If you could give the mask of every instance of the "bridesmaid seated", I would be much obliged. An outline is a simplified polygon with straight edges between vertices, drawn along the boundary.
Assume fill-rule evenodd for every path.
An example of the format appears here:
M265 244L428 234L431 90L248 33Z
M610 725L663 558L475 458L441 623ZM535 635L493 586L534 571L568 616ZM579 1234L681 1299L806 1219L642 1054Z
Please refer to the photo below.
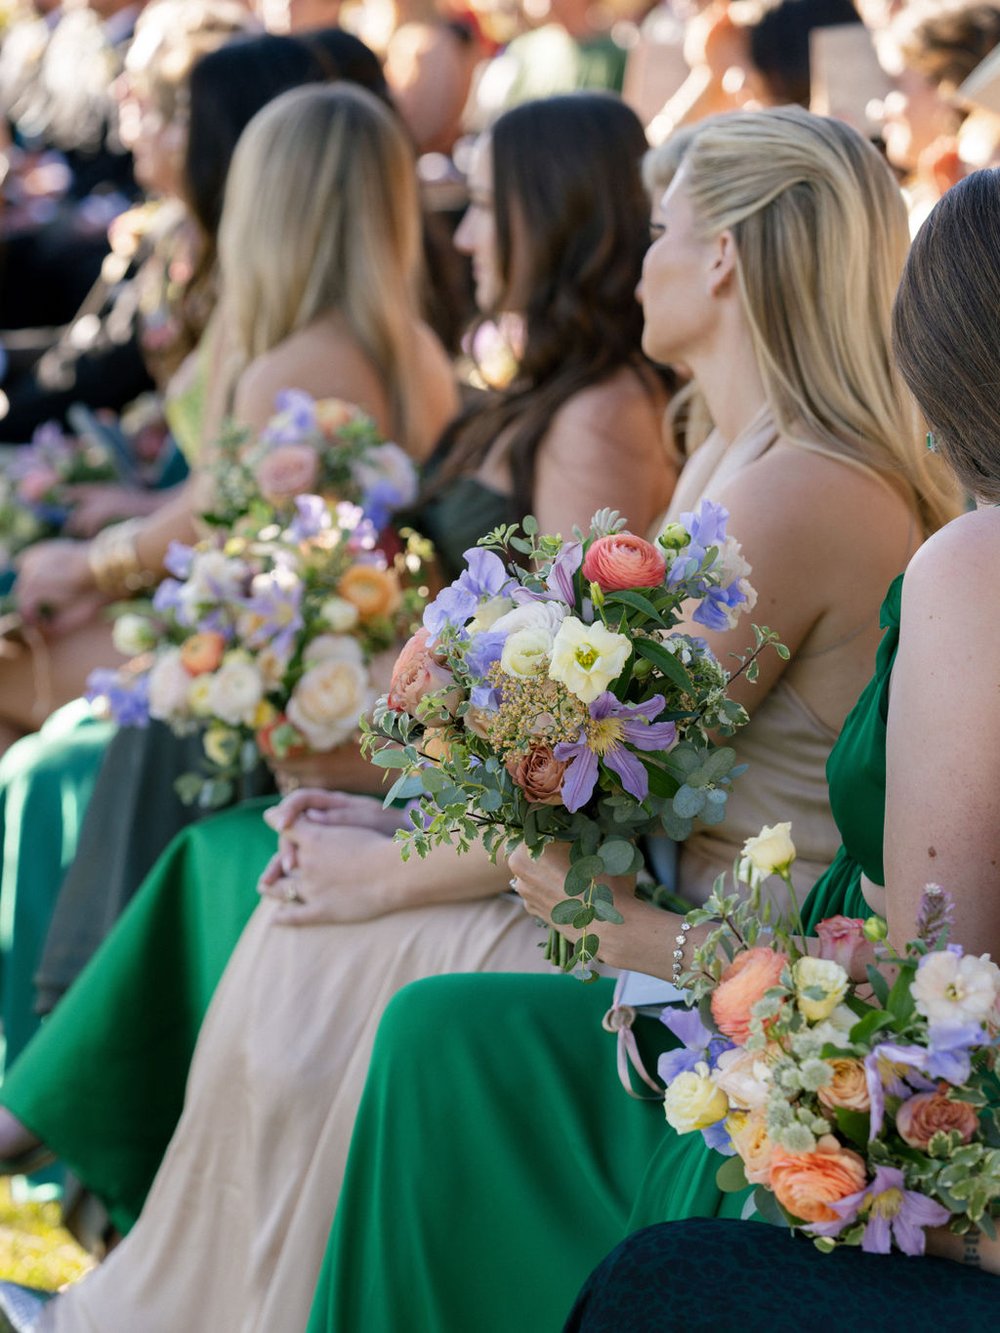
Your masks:
M682 141L681 167L660 204L664 232L647 254L642 285L646 350L660 360L689 367L717 430L687 464L671 509L692 509L703 494L727 506L759 596L754 619L777 630L792 652L787 665L774 654L761 664L760 683L738 690L752 717L733 745L751 767L735 785L726 821L681 849L680 891L702 898L763 822L790 817L803 828L813 879L835 856L837 841L823 771L836 734L871 671L884 589L921 541L958 510L952 480L926 448L913 405L889 361L890 311L909 242L902 196L878 152L845 125L792 108L707 120ZM586 986L563 976L437 978L406 989L387 1010L375 1046L310 1333L390 1333L418 1291L426 1327L456 1331L474 1306L478 1333L558 1326L587 1270L631 1229L668 1216L672 1199L698 1199L705 1170L682 1171L658 1101L629 1100L619 1083L611 1041L600 1029L614 992L609 979ZM668 978L681 917L638 900L622 882L617 903L626 922L601 931L604 962ZM509 860L530 915L546 919L563 892L565 849L553 846L536 863L520 848ZM633 1032L648 1061L671 1040L662 1024L640 1016ZM411 1164L442 1123L450 1129L434 1153L433 1183ZM706 636L722 659L746 643L740 631ZM404 1116L397 1113L400 1088L414 1089Z
M915 935L921 894L928 881L943 884L955 901L954 939L970 954L1000 954L1000 908L996 869L1000 855L1000 712L997 696L1000 606L994 570L1000 557L1000 417L993 385L996 311L1000 296L1000 170L973 174L942 197L916 237L893 311L895 358L933 431L936 447L979 506L946 526L917 553L888 601L888 628L876 676L851 715L835 770L845 843L838 861L805 904L808 919L875 912L887 917L890 942L900 948ZM566 1327L574 1333L603 1333L604 1329L789 1328L788 1292L795 1292L794 1328L806 1321L821 1329L834 1321L810 1317L833 1309L846 1290L855 1309L877 1309L878 1326L903 1333L916 1328L966 1328L994 1318L1000 1297L1000 1243L974 1231L968 1241L943 1229L928 1231L928 1258L868 1255L849 1248L824 1257L803 1240L743 1223L695 1221L639 1232L607 1259L589 1280ZM714 1214L723 1202L714 1187L715 1156L695 1209L674 1211L667 1195L665 1217ZM698 1282L698 1252L727 1256L726 1284ZM684 1323L664 1322L663 1311L674 1306L683 1268ZM697 1135L691 1135L688 1158L713 1158ZM854 808L858 786L873 796L862 810ZM740 1293L753 1286L753 1295L742 1309Z
M390 995L413 978L443 971L544 968L535 927L503 892L507 872L475 854L460 859L448 851L404 868L390 836L396 822L373 802L313 792L295 796L272 818L287 831L283 853L297 861L300 908L265 900L251 917L255 878L275 849L256 805L202 823L180 839L5 1084L8 1105L25 1123L4 1116L5 1148L23 1147L26 1123L110 1201L121 1226L132 1222L178 1114L195 1032L227 950L237 945L199 1036L180 1122L136 1228L96 1274L55 1302L38 1327L58 1330L102 1326L145 1329L300 1328L305 1324L374 1030ZM522 328L515 378L449 431L423 507L424 526L453 560L484 531L532 509L547 528L567 530L605 502L634 513L645 527L669 500L675 469L662 441L665 384L641 352L641 312L633 298L649 236L649 205L639 170L646 142L636 116L612 97L580 96L523 106L497 122L474 170L474 203L458 239L476 258L478 297L485 311L516 313ZM413 176L385 172L383 210L405 208ZM250 130L233 171L259 138L263 118ZM315 189L313 161L297 168Z

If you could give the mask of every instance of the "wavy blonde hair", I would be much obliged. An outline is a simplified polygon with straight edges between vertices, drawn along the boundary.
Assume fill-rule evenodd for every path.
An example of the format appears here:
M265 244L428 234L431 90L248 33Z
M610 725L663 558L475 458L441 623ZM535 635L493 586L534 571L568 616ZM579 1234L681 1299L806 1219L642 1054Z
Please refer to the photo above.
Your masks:
M395 430L407 440L415 403L414 329L419 317L416 292L419 273L420 226L413 154L398 120L375 97L353 86L298 88L275 99L255 116L240 138L228 177L219 242L225 308L235 346L233 374L323 316L337 313L384 381Z
M906 207L890 171L875 149L847 125L793 107L712 118L684 133L681 143L663 146L663 175L672 175L680 162L697 222L704 237L731 231L736 243L738 284L769 406L781 435L801 446L865 468L902 491L928 534L955 516L962 504L952 474L926 449L920 417L891 357L891 311L909 245ZM647 181L658 177L656 153L647 167Z

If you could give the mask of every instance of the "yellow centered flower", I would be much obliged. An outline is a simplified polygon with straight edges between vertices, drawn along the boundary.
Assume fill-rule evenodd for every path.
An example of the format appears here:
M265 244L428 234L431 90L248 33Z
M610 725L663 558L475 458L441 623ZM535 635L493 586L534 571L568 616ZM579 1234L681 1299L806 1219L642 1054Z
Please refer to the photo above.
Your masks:
M632 644L626 636L609 631L600 621L587 626L576 617L566 616L555 635L548 677L566 686L573 695L584 703L592 703L620 675L632 653Z
M611 749L622 740L624 733L623 723L614 717L601 720L592 720L586 724L587 743L589 748L601 758Z
M903 1205L903 1192L897 1188L889 1188L873 1198L869 1195L867 1199L871 1212L882 1218L891 1219L897 1216Z
M591 645L584 645L577 649L574 654L575 661L584 670L589 671L598 659L599 654Z

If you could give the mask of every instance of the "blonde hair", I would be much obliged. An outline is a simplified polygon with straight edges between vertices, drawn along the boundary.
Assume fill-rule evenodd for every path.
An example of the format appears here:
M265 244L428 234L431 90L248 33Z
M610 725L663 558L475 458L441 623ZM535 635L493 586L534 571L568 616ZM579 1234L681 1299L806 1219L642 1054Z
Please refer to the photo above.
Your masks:
M421 238L413 156L402 128L385 105L360 88L338 85L297 89L276 98L253 118L239 141L228 177L219 241L224 303L236 349L234 373L326 314L338 314L385 384L395 431L407 439L416 393L413 340L418 311L416 295Z
M845 124L792 107L712 118L687 133L681 166L699 228L708 237L730 230L736 240L738 285L770 409L781 435L801 446L864 467L902 491L928 534L959 513L960 497L952 476L926 449L918 412L892 361L890 339L892 304L909 245L906 207L889 169L874 148ZM665 167L676 169L677 147L672 146Z

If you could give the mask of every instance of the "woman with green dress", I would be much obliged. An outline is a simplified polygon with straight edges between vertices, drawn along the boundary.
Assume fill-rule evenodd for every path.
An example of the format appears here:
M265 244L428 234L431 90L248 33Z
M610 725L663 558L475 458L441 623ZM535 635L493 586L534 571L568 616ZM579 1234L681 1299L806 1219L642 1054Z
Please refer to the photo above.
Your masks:
M689 366L730 449L703 482L707 494L732 510L730 529L741 541L759 597L756 614L793 649L788 667L776 660L761 668L765 704L787 672L816 712L859 693L872 665L843 651L865 632L874 653L881 592L922 537L957 511L955 495L937 459L926 454L905 390L889 365L890 310L907 247L906 209L879 155L852 130L796 108L705 121L681 143L681 166L660 206L664 232L647 255L642 286L647 351ZM390 1005L380 1027L309 1333L418 1328L454 1333L474 1322L477 1330L558 1329L594 1260L632 1230L667 1217L709 1211L739 1217L744 1200L716 1193L712 1157L668 1131L659 1101L626 1097L616 1071L612 1037L601 1032L601 1019L612 1003L612 982L543 977L440 978L408 988ZM635 899L623 883L616 899L626 921L601 933L606 964L667 977L681 918ZM836 787L840 755L870 745L864 708L850 716L829 771L834 811L873 875L880 876L880 841L870 837L863 805L851 820L844 812L877 787L878 768L844 792ZM535 863L520 849L509 861L529 913L545 919L562 893L565 864L557 848ZM808 793L793 778L781 789L757 758L739 783L771 791L766 818L797 820ZM778 442L741 471L738 426L763 400L778 426ZM632 1029L647 1068L674 1040L662 1024L639 1016ZM768 764L776 770L795 756L796 734L775 735ZM838 882L847 872L842 852L827 875ZM399 1088L416 1090L401 1106Z
M1000 171L975 173L943 196L918 234L904 274L894 314L895 350L901 369L934 432L933 441L980 507L950 524L924 547L888 595L883 614L887 626L873 681L853 712L831 761L831 792L845 841L843 852L807 902L809 924L833 914L884 913L897 948L915 934L918 897L929 880L944 885L956 903L953 939L972 954L1000 946L1000 909L996 889L1000 834L996 773L1000 743L1000 710L997 706L997 652L1000 645L994 576L1000 545L1000 417L990 379L996 307L1000 294ZM932 1229L926 1237L929 1258L868 1255L846 1248L828 1257L774 1229L762 1236L716 1222L657 1226L626 1239L589 1279L567 1324L567 1333L737 1327L780 1331L807 1322L822 1328L845 1291L855 1311L878 1308L878 1326L902 1332L917 1327L972 1327L995 1316L1000 1290L1000 1243L974 1230L967 1238ZM713 1285L695 1272L685 1270L684 1317L672 1316L678 1294L677 1263L699 1251L726 1259L727 1281ZM692 1207L675 1208L674 1185L664 1179L665 1217L712 1216L720 1198L708 1178ZM688 1160L713 1158L699 1141L687 1149Z

